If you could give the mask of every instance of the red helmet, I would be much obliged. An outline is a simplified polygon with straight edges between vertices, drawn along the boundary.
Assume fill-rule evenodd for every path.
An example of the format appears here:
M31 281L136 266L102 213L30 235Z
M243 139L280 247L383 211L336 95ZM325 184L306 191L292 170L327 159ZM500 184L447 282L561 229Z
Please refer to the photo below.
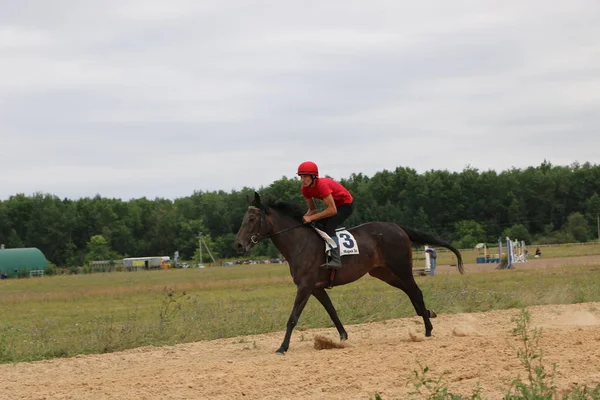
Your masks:
M299 165L297 175L310 175L314 177L318 177L318 168L316 164L314 162L310 161L305 161Z

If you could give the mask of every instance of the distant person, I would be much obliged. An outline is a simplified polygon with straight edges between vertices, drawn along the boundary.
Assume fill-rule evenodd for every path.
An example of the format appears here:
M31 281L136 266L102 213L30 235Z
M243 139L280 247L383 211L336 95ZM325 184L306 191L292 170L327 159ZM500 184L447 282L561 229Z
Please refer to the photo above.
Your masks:
M436 265L437 257L437 253L435 249L431 247L427 247L425 251L425 252L429 254L430 264L430 276L434 276Z
M1 279L3 280L8 278L8 276L6 272L4 271L2 271L1 275Z
M537 247L535 253L535 258L537 258L541 257L541 253L542 254L540 249L541 248Z

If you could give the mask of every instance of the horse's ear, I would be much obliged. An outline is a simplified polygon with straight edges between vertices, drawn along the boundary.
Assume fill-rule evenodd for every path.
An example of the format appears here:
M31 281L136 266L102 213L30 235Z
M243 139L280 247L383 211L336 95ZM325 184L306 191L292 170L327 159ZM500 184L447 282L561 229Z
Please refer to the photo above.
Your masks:
M253 199L252 205L260 209L263 209L263 206L262 206L260 197L258 193L256 192L255 191L254 201Z

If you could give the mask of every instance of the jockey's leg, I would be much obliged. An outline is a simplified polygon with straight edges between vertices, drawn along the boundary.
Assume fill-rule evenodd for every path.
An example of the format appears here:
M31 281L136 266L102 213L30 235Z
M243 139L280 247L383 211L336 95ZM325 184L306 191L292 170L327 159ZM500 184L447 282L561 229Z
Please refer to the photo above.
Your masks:
M322 268L331 268L338 269L342 267L342 265L340 255L339 240L337 236L334 231L334 235L330 235L335 243L336 243L336 247L332 249L331 250L331 256L329 260L329 261L324 264L321 265Z
M333 239L336 244L335 248L331 250L331 256L329 261L321 265L321 267L338 269L342 267L342 264L340 254L339 240L336 233L336 229L350 216L353 210L353 204L348 204L338 207L338 213L332 216L322 220L324 224L324 231Z

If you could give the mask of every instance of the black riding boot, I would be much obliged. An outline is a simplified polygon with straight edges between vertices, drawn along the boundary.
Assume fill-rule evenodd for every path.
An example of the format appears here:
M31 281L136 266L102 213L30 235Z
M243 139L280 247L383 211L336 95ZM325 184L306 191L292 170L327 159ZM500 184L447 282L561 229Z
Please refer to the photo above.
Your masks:
M337 235L333 235L332 239L334 240L337 246L333 249L331 251L331 256L329 260L329 261L324 264L321 265L322 268L327 268L338 269L342 267L342 264L340 256L340 250L339 243Z

